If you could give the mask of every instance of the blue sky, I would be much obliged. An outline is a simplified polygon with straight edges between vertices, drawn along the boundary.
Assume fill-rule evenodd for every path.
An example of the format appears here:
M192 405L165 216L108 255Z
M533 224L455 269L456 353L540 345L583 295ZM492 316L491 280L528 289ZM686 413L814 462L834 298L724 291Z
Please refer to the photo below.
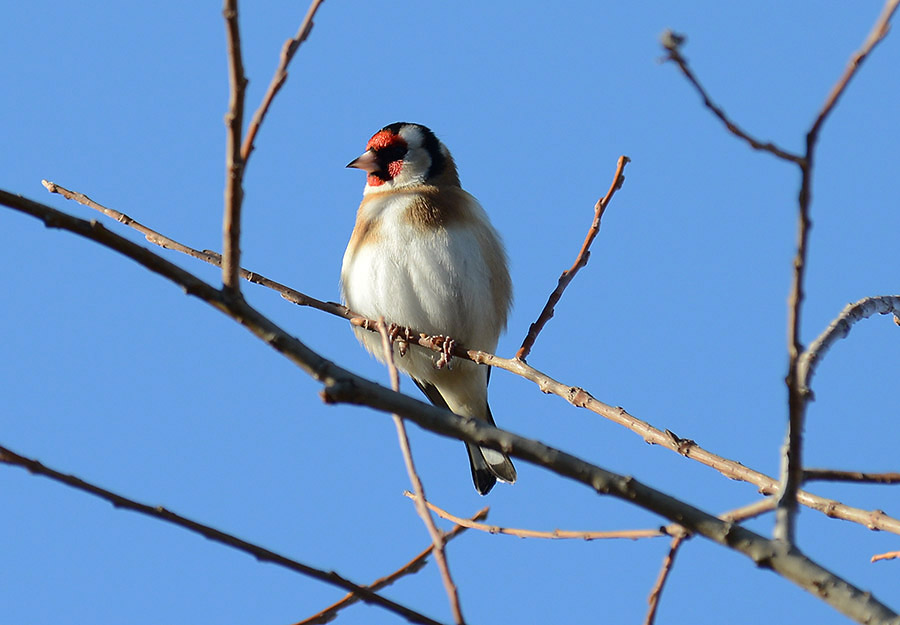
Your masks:
M361 173L344 168L377 129L399 120L428 124L453 151L464 185L487 208L508 249L517 302L498 353L512 356L564 268L570 266L621 153L631 157L624 185L607 212L589 266L576 278L529 358L532 366L720 454L774 475L786 417L786 306L796 222L797 169L750 149L722 129L673 65L660 64L659 34L667 27L688 34L684 53L717 102L753 134L796 152L827 93L881 11L881 2L826 3L813 12L803 3L567 3L365 3L326 1L256 142L245 180L244 265L321 299L337 300L340 263L364 184ZM6 269L0 308L0 444L120 493L159 505L363 584L394 570L427 545L428 535L402 491L409 487L390 418L371 410L321 404L317 384L227 318L113 252L4 208L0 213L0 261ZM125 3L109 6L35 1L4 8L1 187L142 239L109 219L43 190L42 177L77 190L195 248L220 249L227 81L224 32L219 3ZM342 592L12 468L0 468L2 568L0 598L6 621L18 623L292 623L333 602ZM810 342L849 301L898 291L896 243L900 231L896 62L900 40L894 32L868 60L822 132L816 169L803 341ZM638 622L668 546L667 540L573 542L528 540L468 532L447 551L469 622ZM817 373L806 433L809 466L897 472L899 333L888 317L862 322L833 349ZM499 370L491 385L493 413L502 427L571 452L715 513L753 502L756 490L661 448ZM472 487L462 444L410 427L413 451L431 500L462 516L490 504L492 524L535 529L619 529L657 527L664 520L519 461L519 482L480 499ZM662 599L658 623L757 623L765 614L826 624L846 621L831 608L732 552L697 537L682 548ZM898 537L803 510L798 544L813 558L898 609L895 562L868 563L872 554L898 549ZM345 321L289 304L270 291L246 284L248 301L320 353L371 379L386 383L386 371L360 348ZM279 1L242 5L241 22L249 110L255 110L273 73L281 46L296 30L307 6ZM452 620L436 569L432 565L384 593L443 622ZM892 487L814 484L809 489L856 507L900 514ZM400 623L381 609L357 605L341 615L343 623ZM214 283L219 271L173 252L161 254ZM748 525L770 536L771 514Z

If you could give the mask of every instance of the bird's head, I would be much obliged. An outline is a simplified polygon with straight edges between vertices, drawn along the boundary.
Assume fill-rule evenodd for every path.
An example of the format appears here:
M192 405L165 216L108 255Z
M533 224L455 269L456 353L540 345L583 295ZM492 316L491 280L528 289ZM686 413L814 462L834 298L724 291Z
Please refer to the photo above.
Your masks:
M430 129L416 123L398 122L389 125L376 132L368 142L364 153L346 166L367 171L367 183L365 192L376 192L426 184L460 186L455 165L449 151Z

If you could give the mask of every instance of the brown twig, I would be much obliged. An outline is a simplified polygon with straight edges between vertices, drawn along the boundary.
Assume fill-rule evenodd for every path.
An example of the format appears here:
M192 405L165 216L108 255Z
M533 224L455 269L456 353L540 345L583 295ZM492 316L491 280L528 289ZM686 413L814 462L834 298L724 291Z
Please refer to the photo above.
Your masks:
M552 293L536 321L532 323L524 340L516 355L517 359L525 361L542 329L553 316L555 311L555 306L561 298L565 289L574 278L576 273L587 264L590 254L590 247L598 233L602 216L616 191L621 187L625 179L623 172L626 164L631 160L625 155L619 157L613 181L605 196L598 200L594 208L594 219L582 246L572 266L561 274L556 288Z
M543 531L503 527L495 525L490 525L459 517L435 505L431 502L426 502L427 507L437 515L458 525L492 534L507 535L523 538L556 539L576 539L588 541L604 539L630 539L653 538L667 535L665 528L630 530L600 531L579 531L563 530ZM414 494L407 491L403 494L418 504L420 499Z
M495 525L490 525L459 517L437 506L431 502L426 502L427 507L440 517L459 525L496 535L507 535L523 538L532 538L558 540L562 539L591 540L655 538L665 536L675 536L684 532L684 527L676 523L652 529L642 529L599 531L582 531L560 530L544 531L503 527ZM775 507L775 501L771 498L766 498L743 507L723 513L718 518L724 521L736 522L755 517L771 510ZM415 494L405 491L404 495L418 504L418 499Z
M427 562L427 558L433 552L433 544L429 544L424 550L406 564L396 571L373 582L366 587L373 591L377 591L392 584L399 579L407 575L414 574L423 568ZM322 625L335 619L339 611L359 601L358 597L352 593L348 593L345 597L317 613L292 625ZM462 525L455 525L453 529L443 534L445 544L469 528ZM468 520L473 521L483 520L487 517L489 508L484 507Z
M861 483L882 484L889 485L896 484L900 484L900 473L869 473L853 471L844 471L824 469L805 469L803 472L803 482L816 481L829 481Z
M788 301L788 344L789 364L788 373L785 380L788 388L788 406L789 412L788 425L781 457L779 505L776 513L775 538L793 544L795 537L795 521L797 506L797 494L802 483L803 426L808 405L809 391L803 387L799 375L798 363L804 349L800 337L800 319L804 294L803 286L805 274L809 225L809 194L801 191L796 253L793 264L792 284ZM803 189L808 189L806 182L810 169L803 167Z
M378 605L403 617L412 622L439 625L436 621L379 595L366 587L357 585L332 571L324 571L304 564L211 527L176 514L160 506L150 506L109 491L72 475L64 474L48 467L36 460L22 456L0 445L0 462L21 467L32 473L44 476L73 488L105 500L115 507L130 510L184 528L211 540L251 555L261 562L268 562L349 591L365 602Z
M881 554L877 554L872 556L870 561L875 562L880 560L884 560L895 559L900 558L900 551L894 551Z
M655 529L641 530L591 531L577 531L555 530L549 532L524 529L507 528L494 525L489 525L472 520L464 519L442 509L430 502L426 502L427 506L440 517L456 523L458 527L463 526L493 534L503 534L522 538L594 540L601 539L636 539L669 536L675 537L667 559L663 562L663 568L648 600L650 607L645 623L653 623L663 585L673 562L675 552L682 541L690 536L680 524L672 524ZM758 516L774 509L777 502L771 498L767 498L718 515L723 521L738 522ZM418 503L418 497L407 491L403 494Z
M681 438L666 430L659 429L618 407L599 401L583 388L570 386L557 381L524 362L515 358L507 359L481 351L469 350L458 344L452 351L453 356L503 369L534 383L545 393L557 395L576 407L586 409L636 433L647 443L661 446L714 469L729 478L755 484L763 494L770 495L778 491L777 480L737 462L706 450L690 439ZM849 506L802 490L799 494L799 502L830 517L857 523L873 530L883 530L900 535L900 521L879 511L868 511ZM308 306L348 320L354 325L377 333L376 322L335 303L321 301L250 271L242 269L242 276L248 280L279 292L285 299L299 305ZM147 240L163 247L179 250L186 248L188 254L215 265L220 263L220 255L209 251L200 252L176 242L126 217L127 221L118 218L122 214L98 204L83 194L70 191L53 183L46 183L48 190L100 211L146 234ZM400 335L424 348L440 352L444 346L439 337L432 337L413 329L402 329Z
M890 27L890 20L900 4L900 0L887 0L871 31L860 49L851 58L843 74L831 90L810 131L814 143L821 127L836 105L859 68L872 51L888 34Z
M458 594L458 590L451 575L445 551L445 536L436 526L428 509L423 485L416 470L404 422L396 413L392 417L396 427L401 451L410 481L416 494L416 508L432 540L434 557L443 581L455 622L460 625L465 623ZM399 374L394 361L391 337L383 317L378 320L378 329L381 336L384 356L393 390L399 393Z
M601 539L630 539L653 538L665 536L673 536L672 545L656 584L652 590L648 601L650 606L645 623L653 623L663 585L673 562L676 550L683 540L690 537L683 526L675 523L655 529L638 530L590 531L569 531L563 530L543 531L509 528L481 523L474 520L464 519L438 507L431 502L426 502L427 506L440 517L456 523L458 527L463 526L493 534L509 535L521 538L560 539L579 539L587 541ZM718 515L721 520L729 522L740 522L760 515L775 509L776 501L772 498L767 498ZM418 503L417 496L407 491L403 494Z
M742 129L726 115L724 111L713 102L704 88L694 74L680 51L682 45L686 39L684 35L665 30L661 37L661 42L668 55L662 60L670 60L676 63L686 78L695 88L701 97L705 106L720 120L731 133L748 143L753 149L768 152L784 160L799 164L803 162L803 157L783 149L771 142L763 143Z
M42 180L42 184L49 192L59 194L68 199L98 211L143 234L147 241L163 248L177 251L221 268L222 264L222 255L212 250L199 250L183 244L152 229L123 213L100 204L82 193L70 190L53 182ZM281 294L283 298L295 304L314 308L348 320L359 316L340 304L319 300L266 277L256 272L241 268L240 276L247 281L273 290Z
M649 607L647 615L644 621L645 625L653 625L664 585L673 566L675 557L679 548L687 536L683 533L674 537L670 544L669 550L663 561L661 569L655 584L650 593L648 600Z
M799 362L805 350L800 337L802 304L805 296L804 289L809 231L811 226L810 210L816 142L823 124L866 57L887 34L890 20L900 0L888 0L882 12L862 47L852 58L846 69L828 96L806 137L806 150L804 158L798 164L801 170L801 186L798 198L798 225L791 287L788 299L788 344L789 362L787 378L789 416L781 463L781 487L774 534L775 538L790 543L794 541L798 491L802 483L802 437L806 413L811 393L803 378Z
M597 399L584 389L563 384L517 359L505 359L482 352L472 350L453 355L468 358L478 363L500 368L536 383L542 392L557 395L577 407L586 409L634 432L647 443L661 446L714 469L727 477L755 485L763 495L773 495L779 491L778 481L737 461L725 458L703 448L693 440L679 437L666 430L662 430L631 414L621 407L609 405ZM887 531L900 535L900 520L889 516L879 510L869 511L857 508L805 491L799 491L798 500L803 505L823 513L827 516L857 523L871 529ZM431 348L427 337L418 339L417 344Z
M732 549L750 559L758 566L768 568L824 601L847 616L871 624L895 622L900 616L869 593L865 593L804 556L799 550L782 542L769 540L741 526L721 520L693 506L645 485L632 477L613 473L560 450L497 428L482 420L467 419L378 385L327 360L254 309L242 298L231 297L149 250L105 229L97 222L88 222L19 196L0 190L0 203L41 220L48 227L64 229L91 240L134 260L235 320L306 373L323 385L322 396L329 404L342 402L372 407L378 411L401 416L434 433L501 451L544 468L588 487L599 494L608 495L658 514L724 547Z
M244 74L241 50L237 0L224 0L223 14L226 26L229 76L229 109L225 117L226 131L226 174L224 198L222 279L225 293L233 297L240 296L239 270L240 266L240 241L244 162L240 149L242 132L245 95L247 80Z
M736 523L754 518L773 510L776 505L775 499L771 497L766 498L721 514L719 517L723 521ZM669 531L670 535L674 535L674 531Z
M669 550L664 560L658 578L648 598L648 611L645 621L645 625L650 625L654 623L663 587L671 571L677 551L683 542L690 537L681 526L674 524L664 528L666 535L674 536ZM773 510L777 502L772 498L767 498L722 514L718 517L724 521L737 522L752 518Z
M244 142L241 148L241 155L245 162L249 159L254 147L255 138L276 94L277 94L288 78L287 68L296 51L309 35L314 24L313 20L318 9L325 0L313 0L302 23L294 37L286 41L282 48L279 64L264 96L263 100L251 119Z
M706 107L723 122L731 133L747 142L754 149L766 151L782 159L797 164L801 171L801 186L798 198L798 226L791 287L788 302L788 343L789 363L786 381L788 392L789 424L782 451L780 490L774 535L777 539L790 543L794 542L795 520L798 493L802 480L802 430L811 393L803 383L798 365L804 350L800 337L801 318L810 220L811 186L816 143L820 129L861 64L872 50L887 35L890 19L900 0L888 0L862 48L853 56L844 73L832 89L806 137L805 154L801 156L782 149L772 143L762 143L737 126L711 99L689 67L680 50L685 38L671 31L663 32L662 44L667 53L666 59L675 62L688 80L700 94Z
M214 261L210 253L199 251L182 244L151 229L127 215L114 209L109 208L96 202L84 194L79 192L70 190L46 179L42 179L41 183L50 193L59 194L68 199L98 211L123 224L134 229L144 235L147 241L163 248L177 251L221 267L221 256L217 254Z
M323 0L313 1L295 37L287 41L283 47L278 67L260 106L252 117L243 145L241 141L247 80L244 74L240 44L237 0L224 0L223 14L226 22L230 85L229 110L225 117L227 129L226 140L226 166L225 209L223 221L223 248L222 259L223 287L228 296L240 296L240 242L243 189L242 185L247 162L254 146L254 140L275 96L287 79L287 67L301 43L308 37L313 25L313 18Z

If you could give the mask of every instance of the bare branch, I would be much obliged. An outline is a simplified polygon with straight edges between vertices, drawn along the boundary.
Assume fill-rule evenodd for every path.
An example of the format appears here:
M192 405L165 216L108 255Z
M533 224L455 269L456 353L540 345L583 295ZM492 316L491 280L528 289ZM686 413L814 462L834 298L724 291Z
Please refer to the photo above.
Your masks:
M794 542L797 493L802 482L802 436L806 413L811 393L800 371L800 358L804 351L800 336L802 303L804 299L804 288L809 230L811 226L810 209L812 190L812 180L816 144L821 127L863 61L871 51L887 34L889 21L900 0L888 0L872 31L865 42L862 49L855 54L847 68L831 92L806 137L806 151L804 159L799 163L802 175L801 184L798 200L798 221L795 257L793 263L792 283L788 303L788 341L789 363L787 379L789 416L788 428L782 454L781 473L781 491L776 515L775 538L788 542Z
M779 505L776 517L775 538L793 543L798 491L802 482L802 432L810 393L799 377L798 362L804 350L800 338L801 314L804 291L803 287L806 267L808 236L811 225L809 214L815 145L822 125L860 65L870 52L887 34L889 21L900 0L888 0L872 31L860 51L856 53L842 76L831 92L806 137L806 150L803 156L791 153L771 143L762 143L737 126L711 99L691 70L680 51L686 37L669 31L663 32L662 44L668 53L666 59L675 62L688 80L700 94L706 107L720 119L731 133L747 142L753 149L766 151L784 160L797 164L801 168L802 179L798 200L799 208L796 253L794 258L792 283L788 300L788 341L789 365L786 380L788 391L789 424L782 453Z
M230 94L229 111L225 117L227 129L226 158L225 211L223 221L223 243L222 266L224 290L230 296L240 296L240 240L243 193L242 184L247 162L253 149L253 143L263 120L275 96L287 78L287 66L300 44L305 40L312 28L314 15L323 0L313 0L305 18L294 38L287 41L282 51L279 66L259 108L253 116L243 146L241 141L247 80L244 74L240 44L237 0L224 0L223 14L225 19L228 49Z
M768 152L781 159L798 164L802 164L803 157L783 149L771 142L763 143L742 129L726 115L723 109L714 104L706 91L689 67L686 59L682 56L680 49L686 38L682 35L666 30L661 37L661 42L668 55L663 59L675 62L688 80L695 88L703 100L704 105L725 125L729 132L748 143L753 149Z
M470 350L461 355L477 362L506 370L537 384L542 392L556 395L564 399L574 406L588 410L636 433L647 443L661 446L714 469L727 477L755 485L763 495L773 495L779 491L778 481L737 461L725 458L703 448L693 440L679 437L667 430L661 430L631 414L621 407L608 404L596 399L585 389L563 384L517 359L505 359L478 351ZM801 489L798 493L798 500L800 504L823 513L827 516L857 523L869 528L887 531L900 535L900 520L889 516L879 510L869 511L849 506L835 500L822 497ZM432 348L427 336L416 343L422 346ZM461 356L454 350L454 356Z
M477 420L465 420L445 411L434 409L404 396L403 400L366 388L358 381L329 384L326 379L326 400L371 406L380 410L396 412L430 431L495 449L546 468L588 486L600 494L611 495L657 513L684 526L687 530L734 549L752 559L757 566L772 569L858 622L891 622L900 616L868 594L854 587L805 557L794 546L778 541L771 541L741 526L726 522L647 486L632 478L615 474L539 442L522 438ZM406 411L400 409L400 405L409 399L421 408Z
M662 590L674 563L675 556L681 544L690 537L680 526L674 524L665 528L667 534L674 536L667 555L664 559L658 578L648 598L649 609L645 620L645 625L650 625L654 623ZM750 519L770 511L775 508L776 502L773 498L767 498L725 513L719 516L723 521L735 522Z
M392 415L397 431L401 451L410 481L416 494L416 508L432 540L435 559L443 581L455 622L459 625L464 625L465 621L462 612L457 588L452 578L444 547L445 543L443 534L436 526L426 505L427 501L425 496L424 487L416 470L404 422L396 413ZM399 375L393 357L392 341L383 317L378 320L378 328L381 335L383 352L388 369L392 389L399 394Z
M894 551L881 554L877 554L872 556L870 561L875 562L880 560L884 560L895 559L900 558L900 551Z
M810 393L810 383L819 362L833 345L838 340L846 337L857 322L877 314L894 314L896 318L900 313L900 295L888 295L884 296L867 297L846 306L821 334L814 340L800 357L797 367L800 386L801 390L806 393Z
M0 462L25 468L31 473L44 476L107 501L115 507L130 510L187 529L213 541L254 556L258 561L271 563L354 593L360 600L380 606L403 617L411 622L438 625L436 621L379 595L364 586L359 586L334 572L324 571L301 563L216 529L176 514L160 506L147 505L106 490L72 475L67 475L45 466L36 460L24 457L0 445Z
M517 529L485 524L461 518L438 507L431 502L426 502L428 507L441 517L461 525L489 533L515 536L521 538L597 540L597 539L629 539L652 538L667 536L675 536L669 557L674 558L674 552L680 542L689 536L683 527L677 524L673 524L656 529L640 530L590 531L577 531L555 530L549 532L524 529ZM767 498L722 514L718 517L724 521L737 522L758 516L774 509L776 502L771 498ZM652 623L664 581L672 561L668 559L668 566L664 561L664 567L648 601L651 607L645 622ZM415 501L417 496L407 491L404 495Z
M623 172L625 165L631 160L625 155L619 157L613 181L605 196L597 201L594 208L595 213L593 221L581 249L572 266L561 274L556 288L551 294L538 318L530 327L528 333L516 355L516 358L525 361L542 329L553 316L555 311L555 306L561 298L565 289L574 278L576 273L587 264L590 254L590 247L598 233L603 214L616 191L621 187L625 179Z
M373 582L366 587L374 592L392 584L402 577L418 572L427 562L427 558L432 552L434 545L430 544L423 551L398 570ZM298 622L293 625L322 625L333 620L339 611L359 601L359 597L352 593L348 593L344 598L308 618ZM445 544L469 528L462 525L455 525L453 529L443 534ZM478 521L486 518L489 510L486 506L471 517L470 521Z
M843 74L830 92L809 133L814 144L820 129L862 64L875 47L887 36L890 28L890 21L899 4L900 0L887 0L876 22L862 46L853 56Z
M485 524L459 517L437 506L431 502L426 502L427 507L440 517L466 527L497 535L507 535L523 538L532 538L557 540L562 539L574 539L587 541L613 539L637 539L679 535L684 532L684 528L676 523L653 529L616 530L608 531L581 531L561 530L545 531L511 528ZM775 499L767 498L743 507L718 515L723 521L736 522L755 517L771 510L775 507ZM403 495L417 502L417 496L407 490Z
M661 446L715 469L727 477L756 485L762 493L770 495L778 491L777 481L740 463L705 450L693 440L679 437L668 430L661 430L629 413L623 408L610 405L593 398L587 390L561 383L522 361L517 359L507 359L476 350L468 350L458 343L452 350L453 356L500 368L535 383L542 392L557 395L576 407L584 408L636 433L647 443ZM858 523L870 529L887 531L900 535L900 521L879 511L865 511L800 490L798 494L800 504L824 513L830 517ZM299 305L309 306L330 314L350 320L351 324L376 332L376 322L359 315L336 303L321 301L250 271L242 269L242 276L252 282L277 291L286 299ZM180 250L183 246L190 255L215 265L219 264L220 256L214 252L193 250L131 220L125 221L117 217L120 213L97 204L82 194L71 191L49 182L48 189L104 213L147 234L147 240L163 247ZM405 338L425 348L440 351L444 349L441 337L432 337L409 328L400 331Z
M803 184L801 190L796 249L793 265L792 284L788 301L788 343L789 367L786 382L788 389L788 407L789 411L788 426L781 457L779 505L776 514L774 537L792 544L795 538L795 520L797 505L797 493L802 483L803 426L808 405L809 392L805 392L798 378L798 361L804 349L800 337L800 320L804 295L804 283L806 264L808 235L811 224L809 217L809 197L807 181L811 174L810 166L813 152L807 152L807 166L803 168Z
M52 193L56 193L85 206L92 208L145 235L146 240L165 249L175 250L218 267L222 267L222 255L212 250L199 250L183 244L148 227L127 215L98 203L82 193L70 190L53 182L42 180L42 184ZM283 298L298 305L311 307L346 319L359 317L340 304L322 301L305 294L255 272L242 268L239 275L247 281L273 290L281 294Z
M126 214L99 204L83 193L72 191L53 182L46 180L41 180L42 185L51 193L59 194L67 199L75 201L85 206L92 208L121 223L136 230L145 236L146 240L165 249L172 249L221 267L221 258L217 253L215 261L210 254L196 250L171 239L149 228Z
M222 277L224 290L231 296L240 296L239 272L240 262L240 242L244 163L240 150L244 108L245 92L247 80L244 74L240 43L237 0L224 0L223 16L225 17L228 51L229 81L229 110L225 117L227 130L226 137L226 160L225 207L223 221L223 252Z
M796 548L783 542L769 540L747 529L719 519L701 510L643 484L632 477L615 474L557 449L497 428L484 421L464 418L385 388L350 372L327 360L287 333L240 298L230 297L146 249L105 229L96 222L90 223L25 198L0 191L0 203L40 219L48 226L68 230L117 251L181 286L190 294L196 296L235 320L323 385L322 395L326 402L341 402L369 406L383 412L396 414L432 432L497 450L543 467L587 486L598 493L609 495L651 511L680 524L688 530L745 555L758 566L771 569L855 620L867 623L900 623L900 616L876 599L808 559Z
M575 539L587 541L605 539L635 539L660 537L668 535L664 528L658 528L642 530L586 531L557 530L545 531L511 528L487 524L459 517L437 506L431 502L426 502L427 507L439 516L458 525L492 534L508 535L521 538L560 539ZM414 494L407 491L403 494L418 504L420 499Z
M647 615L644 621L645 625L653 625L662 591L665 583L672 568L677 551L686 537L685 533L674 537L671 542L669 550L664 560L658 577L656 582L651 590L648 600L649 607Z
M314 24L313 19L318 9L324 0L313 0L302 23L294 37L286 41L282 49L279 64L260 106L254 114L249 126L241 150L241 155L245 162L249 159L254 147L255 138L275 96L287 80L287 68L296 51L309 35Z
M506 533L520 537L557 538L583 538L589 540L597 538L631 538L654 537L669 535L674 537L657 580L648 598L649 608L644 624L650 625L654 622L663 586L671 570L677 550L683 541L691 536L680 525L675 524L655 530L631 530L607 532L535 532L528 530L513 530L471 522L470 526L493 533ZM723 514L718 518L734 522L749 519L774 509L776 501L768 498ZM431 503L427 504L441 516L452 520L458 518L448 513L441 511ZM415 497L407 492L405 496Z
M900 473L868 473L852 471L845 471L822 469L807 469L803 471L803 478L804 482L815 481L829 481L880 484L890 485L895 484L900 484Z

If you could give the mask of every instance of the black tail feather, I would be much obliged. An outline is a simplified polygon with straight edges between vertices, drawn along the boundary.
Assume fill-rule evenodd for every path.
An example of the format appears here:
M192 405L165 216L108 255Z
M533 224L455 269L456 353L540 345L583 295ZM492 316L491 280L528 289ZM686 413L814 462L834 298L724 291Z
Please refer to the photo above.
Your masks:
M516 471L509 458L504 453L502 462L491 464L487 461L482 450L478 447L467 443L466 446L469 458L473 481L477 492L482 495L486 495L494 486L498 478L508 483L516 482ZM412 379L418 387L435 406L451 410L437 387L430 383ZM494 421L489 405L486 405L486 420L493 425Z
M477 447L467 444L466 447L468 453L473 482L478 493L483 496L488 494L496 483L497 479L491 470L487 467L482 459L480 463L476 460L475 454L480 455L480 451Z

